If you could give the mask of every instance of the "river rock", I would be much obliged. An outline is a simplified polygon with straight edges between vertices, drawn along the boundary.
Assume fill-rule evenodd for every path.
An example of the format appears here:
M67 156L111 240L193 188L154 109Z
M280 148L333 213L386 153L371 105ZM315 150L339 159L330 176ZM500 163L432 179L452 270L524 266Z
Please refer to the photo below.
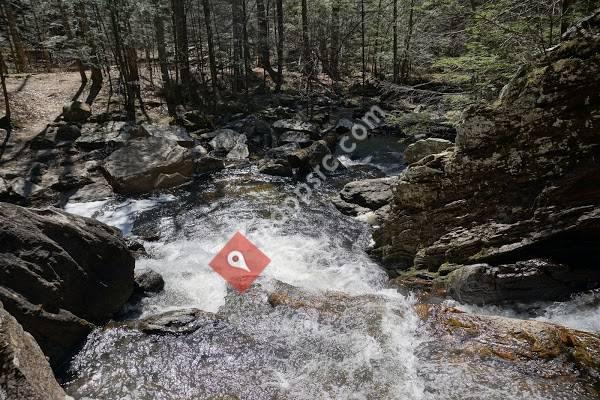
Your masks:
M133 140L129 142L127 146L113 152L104 162L102 169L107 179L117 193L146 193L154 190L175 187L190 181L192 177L194 166L192 154L190 150L180 147L174 142L160 138L153 137Z
M141 295L161 292L164 288L165 284L163 277L158 273L153 270L149 269L142 270L135 270L135 284L134 293Z
M293 177L293 170L287 161L288 160L263 160L258 164L259 172L270 175L276 176L289 177Z
M63 118L68 122L83 122L88 119L91 115L91 106L83 102L75 101L67 105L63 106Z
M54 366L60 363L69 353L93 328L95 323L103 323L121 308L133 291L133 276L134 260L117 230L94 220L76 216L54 209L28 209L5 203L0 203L0 285L0 299L6 308L37 341Z
M215 132L218 132L209 143L213 150L218 151L226 151L228 152L235 148L239 144L244 145L247 141L247 137L243 134L241 134L230 129L223 129Z
M318 129L315 125L311 123L298 120L290 119L283 119L277 121L273 123L272 127L277 133L281 134L287 131L295 131L308 133L312 136L318 134Z
M542 259L560 267L543 267L547 271L558 271L567 267L572 276L587 276L590 286L597 286L597 244L600 237L600 193L595 188L600 187L600 170L597 150L600 146L600 107L600 16L600 11L536 64L521 68L504 90L499 101L491 105L475 106L466 110L457 135L455 148L444 153L429 156L404 170L394 187L389 218L374 234L375 245L373 253L382 259L392 277L411 267L436 273L443 264L467 265L486 264L491 268L509 265L523 265L531 260ZM533 290L543 291L542 284L548 288L549 297L562 298L567 292L580 290L580 284L567 284L556 291L557 284L540 276L540 285ZM532 283L526 274L512 274L505 279L494 278L497 283L514 285L513 279L523 279L522 288ZM478 290L481 299L469 295L469 300L480 303L500 294L492 292L489 296Z
M591 274L585 273L578 269L555 263L548 260L533 259L512 264L493 266L486 264L478 264L465 266L457 269L449 274L446 285L448 294L457 300L464 302L482 304L495 304L510 301L516 301L525 302L551 300L566 300L571 293L600 286L600 271Z
M197 157L194 158L194 174L201 175L208 174L220 171L224 169L225 167L223 159L209 155Z
M148 133L152 137L162 138L168 140L173 141L183 147L190 148L194 147L194 140L189 134L185 128L177 126L169 125L147 124L142 126Z
M248 146L244 143L237 143L229 152L226 156L227 159L232 159L236 160L247 159L250 153L249 152Z
M300 145L307 144L312 141L310 134L306 132L292 131L285 131L280 135L279 140L280 144L297 143Z
M51 368L41 349L32 336L22 328L15 318L6 311L0 302L0 398L9 400L65 400L70 399L59 385L54 376Z
M418 141L408 146L404 153L404 158L407 164L412 164L422 159L427 156L443 152L454 146L454 144L448 140L436 138L426 138Z
M268 159L277 160L286 159L292 154L296 151L300 149L300 146L296 143L290 143L288 144L269 149L264 156Z
M303 171L307 171L320 166L327 155L331 155L331 151L324 140L314 141L308 148L297 150L289 155L288 156L288 161L293 168L299 168ZM321 167L322 172L326 172L321 165Z
M91 123L83 124L81 130L81 136L74 141L78 147L87 151L103 148L107 146L121 147L133 139L149 136L148 132L140 126L126 122L118 121L111 121L106 123Z
M77 125L71 124L63 124L58 127L56 134L56 141L74 141L81 136L81 129Z

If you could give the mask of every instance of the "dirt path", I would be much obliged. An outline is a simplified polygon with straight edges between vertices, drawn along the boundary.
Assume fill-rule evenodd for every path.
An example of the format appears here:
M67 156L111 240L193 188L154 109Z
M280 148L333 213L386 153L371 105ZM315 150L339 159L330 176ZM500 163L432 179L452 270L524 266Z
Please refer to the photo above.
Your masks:
M12 133L2 160L9 159L16 154L25 143L41 131L61 114L63 105L70 102L80 85L80 78L78 73L66 72L64 73L49 73L12 75L8 77L7 82L13 119L17 127ZM0 130L0 140L4 141L6 131ZM0 97L0 109L4 109L4 99Z

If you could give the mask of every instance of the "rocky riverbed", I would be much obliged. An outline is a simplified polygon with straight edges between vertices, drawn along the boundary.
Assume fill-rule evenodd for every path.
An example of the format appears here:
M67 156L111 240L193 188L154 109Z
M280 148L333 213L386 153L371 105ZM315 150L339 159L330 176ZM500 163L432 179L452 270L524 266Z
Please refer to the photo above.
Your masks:
M414 108L403 110L385 92L368 99L317 96L309 116L296 94L269 95L258 110L212 116L193 110L179 110L174 123L131 124L111 114L97 114L78 102L66 106L62 117L3 159L0 180L0 354L1 365L0 398L54 400L71 396L77 399L463 399L596 399L600 394L600 280L598 258L600 107L600 16L599 12L567 32L562 43L533 65L521 69L495 104L470 108L456 127L441 116ZM207 264L237 230L243 233L271 258L270 264L249 292L239 295ZM375 103L387 111L387 118L369 124L369 136L346 153L343 142Z

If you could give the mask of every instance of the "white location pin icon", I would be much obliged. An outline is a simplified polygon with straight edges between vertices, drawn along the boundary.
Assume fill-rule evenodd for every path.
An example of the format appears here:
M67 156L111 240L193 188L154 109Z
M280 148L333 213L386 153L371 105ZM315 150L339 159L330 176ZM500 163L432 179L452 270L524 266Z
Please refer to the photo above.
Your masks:
M227 260L230 267L244 270L248 272L251 272L245 261L243 254L239 251L235 250L230 252L227 257Z

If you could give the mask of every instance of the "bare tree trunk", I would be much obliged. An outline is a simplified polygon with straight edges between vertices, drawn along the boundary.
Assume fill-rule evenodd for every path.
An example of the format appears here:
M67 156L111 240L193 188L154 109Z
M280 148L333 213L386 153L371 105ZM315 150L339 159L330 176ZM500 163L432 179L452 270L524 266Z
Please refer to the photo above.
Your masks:
M277 25L278 29L277 55L278 75L276 86L276 91L280 91L281 87L283 83L283 75L284 53L284 33L283 8L283 4L282 0L276 0Z
M0 47L0 81L2 88L3 95L5 104L5 115L3 118L6 122L8 127L10 126L11 118L11 111L10 106L9 97L6 84L6 75L9 71L5 71L5 63L4 59L3 54Z
M251 62L250 56L248 36L247 29L247 11L246 0L242 0L243 24L243 47L244 57L243 55L244 61L244 73L246 93L248 92L249 86L249 75L251 72L250 62Z
M401 80L405 82L409 78L410 72L410 49L411 45L414 26L414 14L415 0L410 0L409 18L408 23L404 49L400 73Z
M365 17L364 0L361 0L361 36L362 58L362 84L363 88L365 86L366 76L366 70L365 47Z
M167 108L170 115L174 117L176 108L173 99L171 78L170 78L167 58L167 54L165 46L164 21L163 20L162 13L157 12L154 17L154 24L158 55L162 81L165 93L165 97L167 104Z
M575 4L577 0L562 0L561 3L560 27L561 36L566 32L569 27L568 15L570 12L571 6Z
M16 22L15 15L12 4L8 0L5 4L5 13L7 18L8 30L10 34L15 51L15 66L18 74L27 70L27 59L24 48L17 26Z
M232 88L234 93L237 93L242 83L243 66L242 59L243 55L242 44L242 27L241 18L242 20L241 0L232 0L232 17L233 55L233 77Z
M216 63L213 40L213 35L211 25L211 12L209 0L202 0L203 4L204 16L207 34L207 41L209 56L210 71L213 90L215 96L219 95L217 76L217 70Z
M340 0L332 0L332 19L331 24L332 28L331 39L331 45L329 59L329 74L332 80L336 81L340 80L339 60L340 44Z
M277 73L273 70L270 59L270 51L268 41L268 23L264 0L256 0L257 10L258 34L258 48L260 64L269 75L274 82L277 82L278 78Z
M194 97L195 86L191 78L189 59L189 49L187 29L187 23L185 1L183 0L172 0L171 3L172 8L175 32L176 61L177 63L178 73L181 81L179 87L180 100L187 100Z
M397 10L397 6L398 0L394 0L393 5L393 82L396 83L398 82L399 69L398 60L398 41Z
M304 74L309 77L312 75L312 67L310 64L310 48L308 28L308 17L307 0L301 0L301 8L302 28L303 54Z
M382 1L380 0L378 1L377 16L376 30L375 34L373 50L373 72L377 77L378 73L378 54L380 25L381 15L381 11Z

